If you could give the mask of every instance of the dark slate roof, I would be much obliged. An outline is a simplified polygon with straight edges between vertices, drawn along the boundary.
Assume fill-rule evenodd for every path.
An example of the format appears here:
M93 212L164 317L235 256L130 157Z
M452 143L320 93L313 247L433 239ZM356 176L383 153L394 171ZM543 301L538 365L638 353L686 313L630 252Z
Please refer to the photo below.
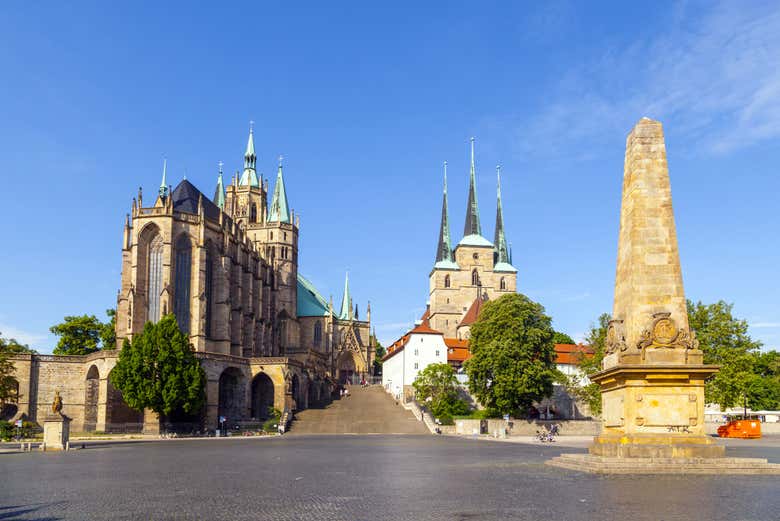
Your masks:
M191 183L187 180L183 180L179 184L173 191L171 195L175 212L176 211L192 214L198 214L198 199L202 197L202 202L205 215L209 218L215 220L219 220L220 209L206 195L201 192Z

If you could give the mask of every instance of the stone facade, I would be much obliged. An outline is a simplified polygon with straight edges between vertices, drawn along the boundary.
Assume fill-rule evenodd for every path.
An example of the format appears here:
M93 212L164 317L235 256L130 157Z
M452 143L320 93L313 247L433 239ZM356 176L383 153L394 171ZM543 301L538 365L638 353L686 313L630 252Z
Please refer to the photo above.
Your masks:
M201 419L206 427L216 427L220 415L236 421L264 418L270 405L282 410L295 410L328 400L336 383L369 375L375 353L370 334L370 303L361 321L346 284L340 313L298 272L299 219L288 205L280 159L273 198L268 204L268 181L257 176L253 134L250 130L243 170L225 189L221 169L213 201L185 179L173 190L166 182L166 173L152 204L146 206L140 189L123 227L121 284L117 298L116 333L119 347L141 331L147 322L157 322L163 315L174 313L181 329L187 333L207 375L207 404ZM147 431L160 422L152 414L129 410L108 378L116 362L117 351L104 351L86 356L21 355L13 357L20 389L16 415L37 421L41 404L50 403L56 389L63 396L63 413L72 418L74 431L111 430L120 424L145 423Z

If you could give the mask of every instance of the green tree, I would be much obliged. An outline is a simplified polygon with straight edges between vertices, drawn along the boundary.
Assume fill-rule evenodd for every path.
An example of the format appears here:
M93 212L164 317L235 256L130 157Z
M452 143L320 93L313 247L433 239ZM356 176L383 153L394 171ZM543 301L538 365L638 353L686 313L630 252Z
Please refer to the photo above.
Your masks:
M755 375L754 366L762 343L754 340L748 335L748 321L735 318L732 313L733 305L721 300L713 304L694 303L688 299L687 304L689 326L694 330L704 357L704 363L720 365L720 371L705 384L705 400L709 403L718 403L723 409L737 405L744 405L752 387L756 392L758 388L754 380Z
M587 404L593 414L597 415L601 413L602 408L600 387L597 383L590 382L589 377L600 370L604 354L607 330L611 318L610 314L605 313L598 316L597 323L591 324L590 329L585 339L585 343L594 351L592 356L584 352L579 352L577 364L583 376L565 377L564 383L570 393Z
M551 395L556 374L553 338L554 334L550 317L546 315L543 306L520 294L508 294L485 304L479 317L470 329L470 349L473 356L464 364L469 380L469 389L482 405L503 414L525 413L533 403Z
M109 321L103 324L100 331L101 349L109 350L116 349L116 310L113 308L106 310L106 313L109 318Z
M419 372L413 384L417 401L427 405L435 417L449 419L455 415L467 414L469 408L465 401L459 399L458 392L458 384L455 372L449 364L445 363L429 364L425 369Z
M11 354L33 354L37 353L35 350L30 348L29 345L20 343L16 339L12 338L6 338L2 337L2 333L0 333L0 353Z
M116 365L111 374L111 383L121 391L124 399L129 406L137 410L148 408L166 417L182 412L188 415L197 414L202 408L205 401L205 390L206 376L189 343L188 336L180 331L174 315L166 315L156 324L148 322L141 333L133 338L132 342L125 340Z
M575 342L570 336L565 333L555 331L553 339L554 344L575 344Z
M51 327L50 330L55 335L60 337L56 347L52 352L57 355L85 355L99 350L100 333L103 325L101 321L93 315L82 315L80 316L68 316L64 317L64 321Z

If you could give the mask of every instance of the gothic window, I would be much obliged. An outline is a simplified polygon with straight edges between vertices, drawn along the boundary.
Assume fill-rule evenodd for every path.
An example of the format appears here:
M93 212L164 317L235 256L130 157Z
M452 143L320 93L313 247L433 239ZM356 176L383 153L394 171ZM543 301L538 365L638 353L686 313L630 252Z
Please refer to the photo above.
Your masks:
M451 284L450 274L446 274L444 280L444 287L446 288L450 288Z
M503 276L500 280L500 289L502 290L506 290L506 282L504 277Z
M475 286L479 286L480 282L478 273L476 269L475 268L472 272L472 285Z
M320 321L315 322L314 331L314 340L313 342L315 347L319 347L321 343L322 339L322 325Z
M160 299L162 288L162 271L163 239L158 233L152 240L149 245L148 259L147 296L147 321L156 322L160 319Z
M250 222L257 222L257 208L256 204L252 203L250 209Z
M212 334L212 317L213 295L213 273L214 269L213 262L214 260L211 245L207 243L205 254L206 259L205 263L205 332L206 338L211 338Z
M190 327L190 297L191 275L191 243L187 234L182 234L175 243L175 289L174 311L180 330L189 335Z
M270 234L270 240L273 240L273 231L271 231Z

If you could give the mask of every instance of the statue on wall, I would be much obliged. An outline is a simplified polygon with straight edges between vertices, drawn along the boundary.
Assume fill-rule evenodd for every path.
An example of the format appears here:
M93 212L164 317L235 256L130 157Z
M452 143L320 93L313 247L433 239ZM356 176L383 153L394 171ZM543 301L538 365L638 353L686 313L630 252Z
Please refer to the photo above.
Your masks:
M62 399L58 390L55 393L54 399L52 405L52 413L55 414L61 414L62 409L63 405L62 403Z

